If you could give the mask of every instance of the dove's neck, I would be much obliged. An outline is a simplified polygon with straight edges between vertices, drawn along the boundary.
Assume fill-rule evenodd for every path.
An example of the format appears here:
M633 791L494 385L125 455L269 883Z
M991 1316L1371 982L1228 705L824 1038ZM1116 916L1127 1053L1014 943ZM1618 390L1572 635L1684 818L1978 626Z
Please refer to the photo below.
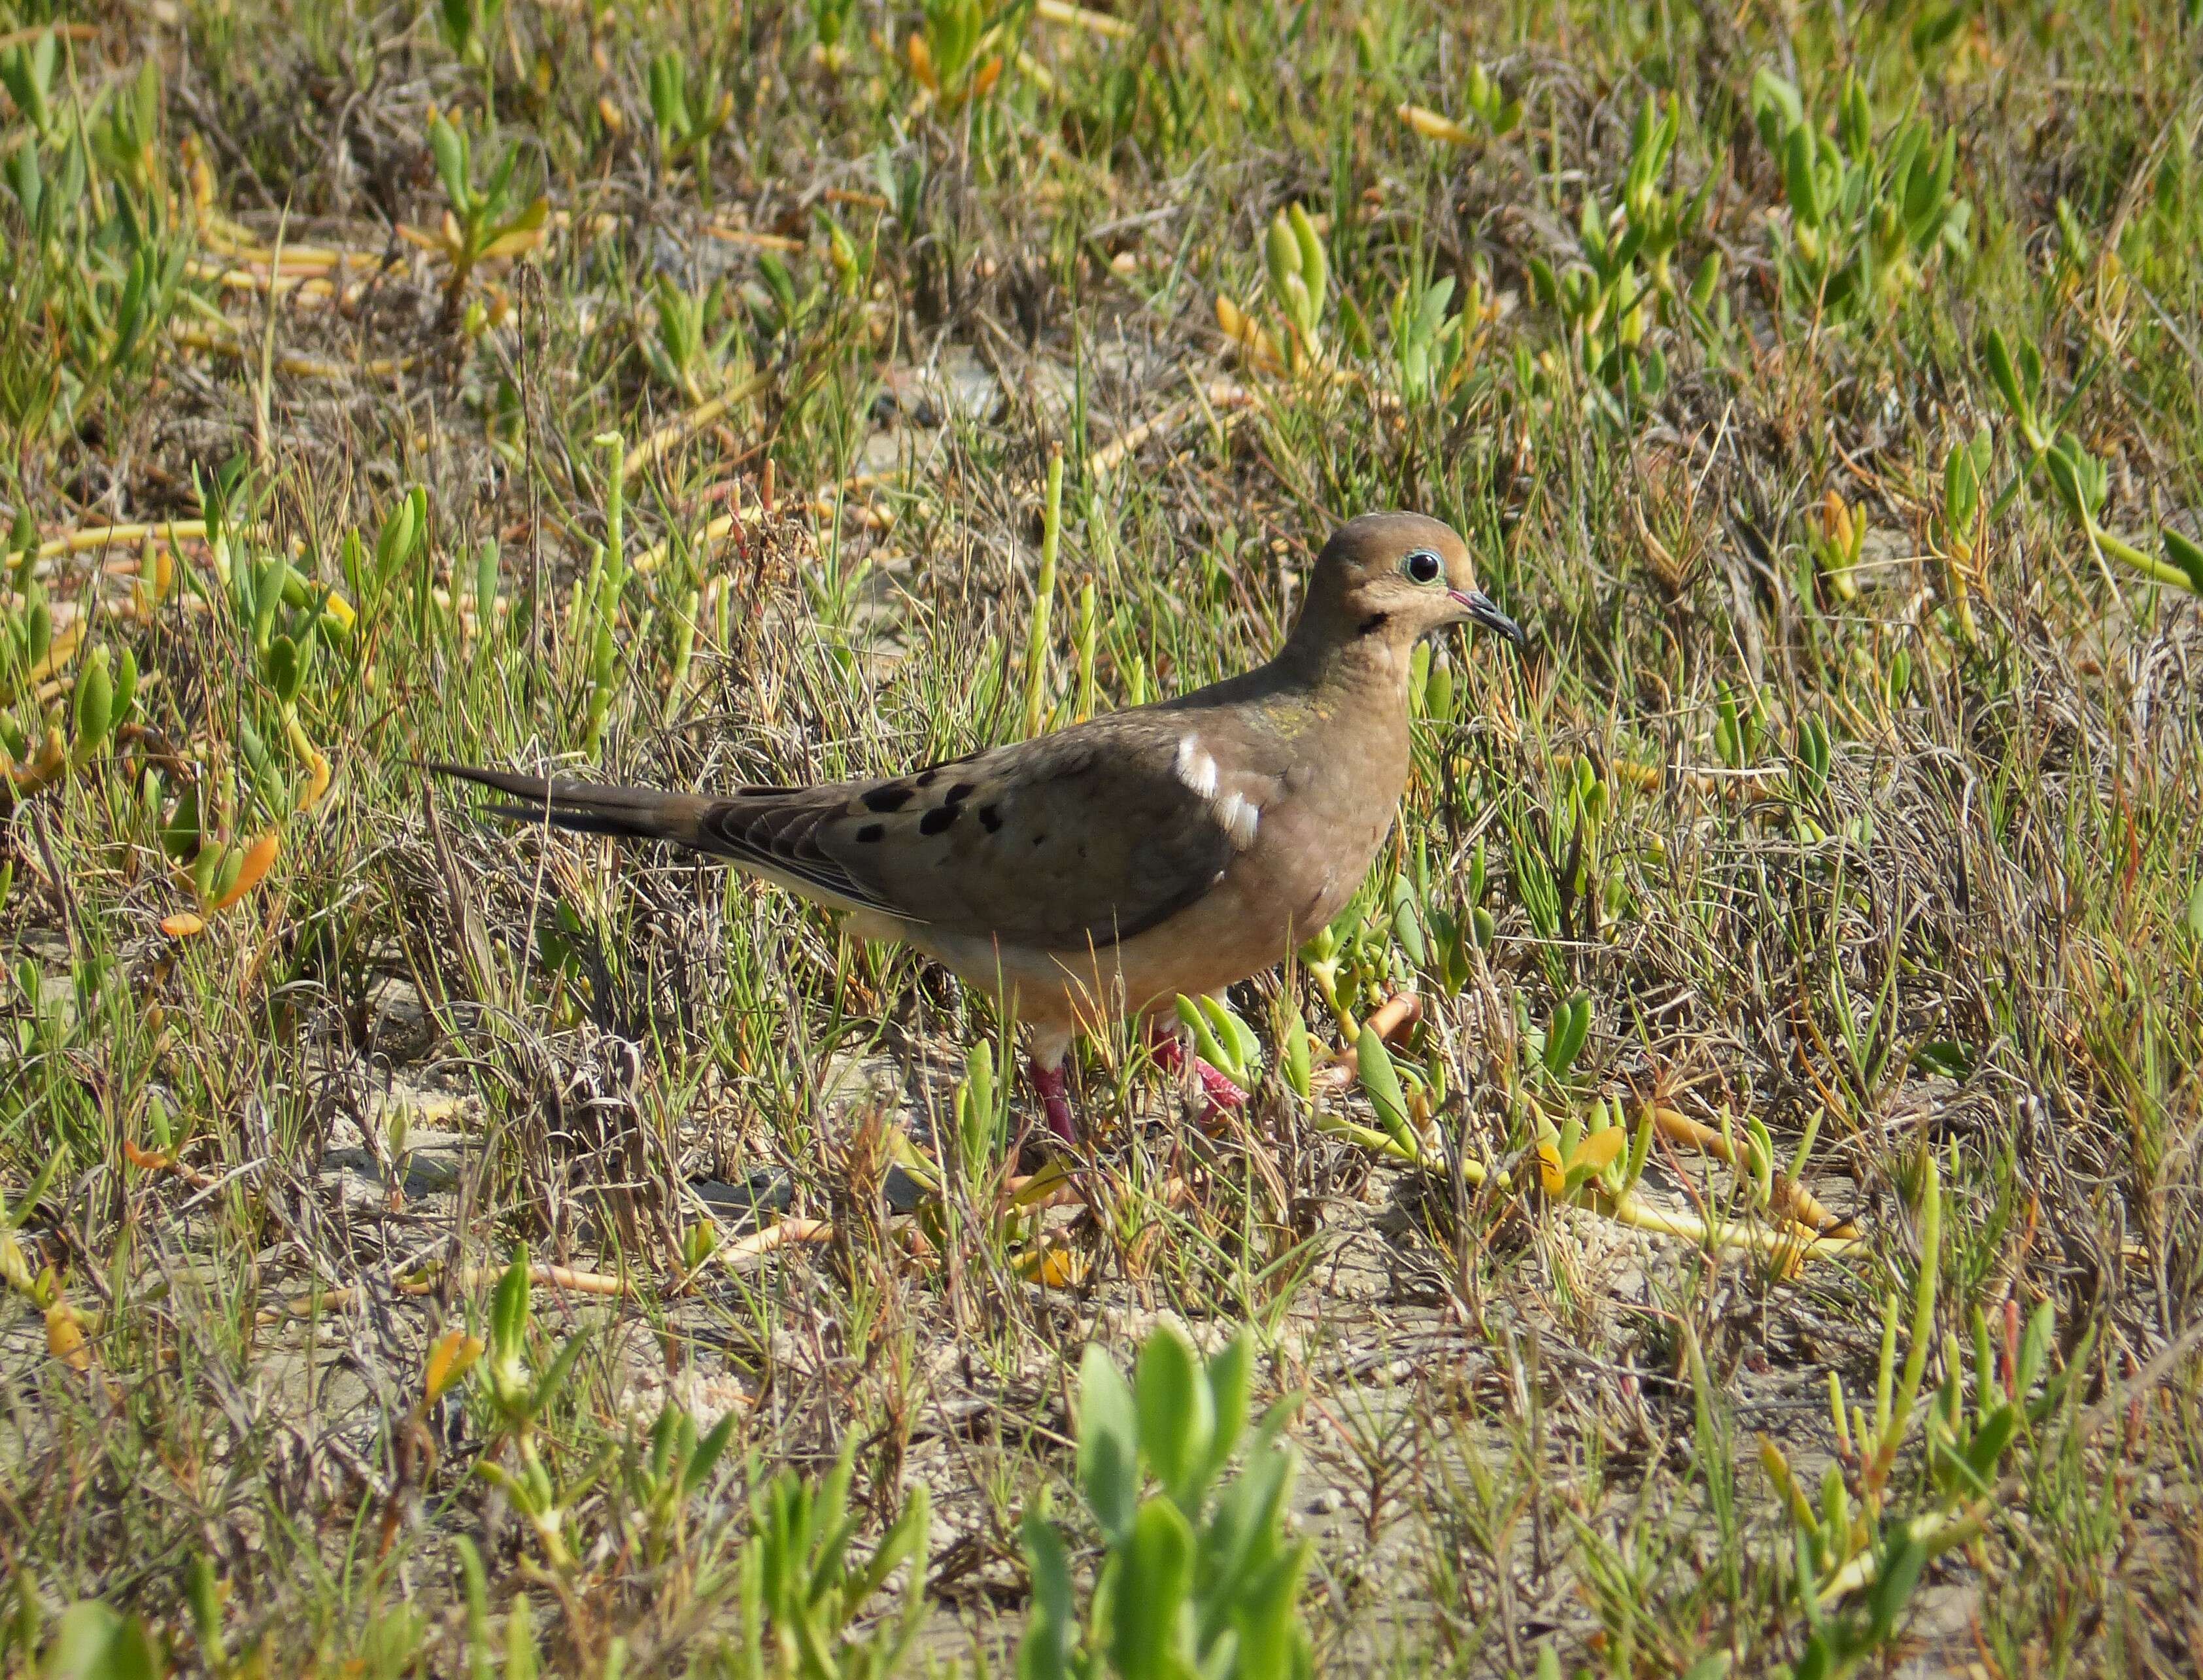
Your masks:
M1361 632L1302 618L1273 665L1281 682L1305 691L1314 700L1334 701L1354 713L1396 714L1404 724L1407 713L1409 670L1414 642L1413 636L1391 633L1390 625Z
M1329 639L1308 634L1303 624L1272 664L1268 685L1279 706L1278 723L1310 760L1326 766L1312 796L1329 799L1338 807L1330 819L1344 831L1354 829L1374 813L1389 813L1405 785L1410 758L1407 673L1412 642L1398 646L1389 638L1370 635Z

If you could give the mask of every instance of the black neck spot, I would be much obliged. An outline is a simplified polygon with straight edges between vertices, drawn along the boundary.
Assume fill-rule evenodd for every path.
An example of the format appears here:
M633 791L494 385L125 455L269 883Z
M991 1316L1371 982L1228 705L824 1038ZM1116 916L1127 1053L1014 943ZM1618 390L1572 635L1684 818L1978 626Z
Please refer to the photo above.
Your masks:
M1356 627L1356 636L1368 636L1382 627L1389 621L1390 612L1380 611L1372 614L1361 621Z

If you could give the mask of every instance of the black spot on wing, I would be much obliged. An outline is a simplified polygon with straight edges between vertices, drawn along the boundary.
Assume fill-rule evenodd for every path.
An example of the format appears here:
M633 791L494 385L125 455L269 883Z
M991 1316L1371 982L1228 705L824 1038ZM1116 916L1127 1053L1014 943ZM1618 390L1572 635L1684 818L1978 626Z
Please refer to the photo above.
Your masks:
M856 831L855 839L860 843L871 843L878 842L884 837L885 825L876 822L864 825Z
M1229 835L1171 768L1183 729L1136 721L1075 730L982 755L985 771L935 765L889 783L842 790L833 813L857 813L854 821L830 822L820 837L867 890L907 919L949 932L1039 949L1085 952L1137 936L1208 893L1233 855ZM913 794L886 830L945 843L913 849L859 842L865 791L910 788ZM977 890L989 868L1037 873L1050 890L1013 896ZM977 831L960 845L958 819L975 812ZM989 852L1014 832L1021 843L1002 855ZM1099 831L1113 836L1110 846L1086 843Z
M868 790L862 797L862 803L871 812L886 813L899 811L915 797L915 790L907 784L891 784Z

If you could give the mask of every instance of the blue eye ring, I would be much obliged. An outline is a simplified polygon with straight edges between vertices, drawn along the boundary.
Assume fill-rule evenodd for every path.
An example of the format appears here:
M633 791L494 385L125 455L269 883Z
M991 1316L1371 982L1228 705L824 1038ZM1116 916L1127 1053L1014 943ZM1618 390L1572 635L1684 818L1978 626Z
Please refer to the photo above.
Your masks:
M1428 549L1416 549L1405 555L1401 563L1401 572L1411 582L1422 586L1439 583L1444 576L1444 567L1440 557Z

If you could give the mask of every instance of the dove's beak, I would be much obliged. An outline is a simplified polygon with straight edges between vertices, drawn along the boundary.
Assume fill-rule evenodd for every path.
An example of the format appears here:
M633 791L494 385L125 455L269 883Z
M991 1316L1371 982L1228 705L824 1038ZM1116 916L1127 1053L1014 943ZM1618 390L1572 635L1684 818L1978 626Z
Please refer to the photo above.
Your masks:
M1527 648L1529 640L1521 627L1503 612L1480 589L1465 591L1456 589L1449 593L1474 624L1504 636L1519 648Z

